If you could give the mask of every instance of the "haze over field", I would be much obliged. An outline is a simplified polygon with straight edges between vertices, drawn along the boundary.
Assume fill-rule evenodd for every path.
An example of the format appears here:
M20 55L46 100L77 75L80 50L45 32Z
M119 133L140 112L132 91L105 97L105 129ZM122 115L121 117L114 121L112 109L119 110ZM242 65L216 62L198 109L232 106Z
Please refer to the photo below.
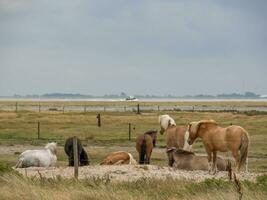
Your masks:
M57 92L66 93L76 93L97 95L110 94L120 94L122 90L128 94L152 94L161 95L170 94L179 96L200 94L243 93L247 91L251 91L257 94L267 94L267 51L266 42L267 22L267 1L263 0L216 0L189 1L159 0L133 1L122 0L110 1L71 0L45 1L23 0L0 0L0 96L19 94L40 94Z

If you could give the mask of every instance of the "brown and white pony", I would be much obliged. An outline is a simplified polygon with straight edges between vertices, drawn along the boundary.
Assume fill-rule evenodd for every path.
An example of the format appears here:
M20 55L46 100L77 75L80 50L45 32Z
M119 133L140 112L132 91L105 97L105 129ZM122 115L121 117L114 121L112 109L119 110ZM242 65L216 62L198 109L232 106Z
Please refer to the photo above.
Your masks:
M240 171L241 166L246 163L246 172L248 169L248 157L247 159L248 153L249 139L248 132L243 128L239 126L234 125L230 126L224 128L219 126L214 120L204 120L196 122L192 122L188 125L188 129L189 135L188 142L191 146L197 137L201 138L203 142L205 148L208 155L208 160L210 167L209 171L215 174L216 172L216 161L217 151L224 152L231 151L232 154L236 162L236 166L238 171Z
M174 149L172 148L178 149L182 149L187 151L191 151L192 147L192 146L188 144L187 140L189 135L189 132L187 132L187 126L177 126L174 120L168 115L160 115L159 118L159 122L161 130L160 131L161 134L165 133L166 141L167 154L169 162L169 166L171 166L173 162L172 155L167 151L170 149Z
M207 156L201 155L195 155L193 152L185 151L181 149L173 149L175 148L169 150L169 153L170 151L174 161L174 162L172 166L175 168L179 169L188 170L207 170L209 169L209 165L208 161ZM217 169L220 171L226 171L227 169L227 163L223 158L218 156L217 159Z
M157 131L151 130L150 130L141 135L137 136L136 141L136 149L139 154L139 164L150 164L150 160L153 148L154 147L156 146Z
M138 163L136 161L130 153L123 151L119 151L117 152L113 152L107 155L107 157L99 164L102 165L113 165L128 164L133 165Z

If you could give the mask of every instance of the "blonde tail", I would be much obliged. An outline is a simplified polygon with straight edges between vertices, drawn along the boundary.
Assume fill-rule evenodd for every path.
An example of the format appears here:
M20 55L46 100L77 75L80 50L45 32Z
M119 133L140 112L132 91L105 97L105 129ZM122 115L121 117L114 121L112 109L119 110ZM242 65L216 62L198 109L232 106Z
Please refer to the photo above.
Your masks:
M133 158L132 154L128 153L129 157L129 164L132 165L136 165L137 163L135 159Z

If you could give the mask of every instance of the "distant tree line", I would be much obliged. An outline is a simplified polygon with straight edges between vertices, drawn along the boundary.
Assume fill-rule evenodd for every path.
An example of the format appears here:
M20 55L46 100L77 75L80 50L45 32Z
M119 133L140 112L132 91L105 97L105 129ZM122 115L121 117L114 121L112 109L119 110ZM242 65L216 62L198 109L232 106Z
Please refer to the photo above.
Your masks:
M152 98L150 99L157 98L178 98L185 99L183 98L190 99L252 99L261 98L261 96L252 92L245 92L244 94L234 93L228 94L208 95L203 94L195 95L178 96L174 95L148 95L150 94L144 95L137 95L139 94L133 95L137 98L142 99L147 99ZM129 96L124 92L121 92L121 94L106 94L102 96L88 95L81 94L63 93L50 93L39 95L20 95L16 94L10 97L11 96L0 96L2 98L34 98L32 99L39 98L43 98L47 99L51 98L65 99L63 98L76 99L97 98L124 99Z

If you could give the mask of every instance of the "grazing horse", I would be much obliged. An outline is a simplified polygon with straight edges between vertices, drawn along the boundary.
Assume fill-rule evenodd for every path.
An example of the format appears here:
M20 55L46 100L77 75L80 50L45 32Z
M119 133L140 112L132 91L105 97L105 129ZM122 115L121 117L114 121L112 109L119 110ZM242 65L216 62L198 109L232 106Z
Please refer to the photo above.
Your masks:
M171 151L171 156L172 156L174 161L173 166L174 167L179 169L190 170L208 170L209 168L209 166L207 156L199 155L195 155L193 152L185 151L181 149L177 149L174 148L169 150L170 153ZM223 158L218 156L217 159L217 167L219 171L226 171L227 169L227 163Z
M73 141L74 137L69 137L65 142L64 150L68 157L69 162L69 166L74 166L74 158L73 145ZM84 166L89 165L89 161L88 156L81 143L80 139L77 138L78 153L79 163L80 166Z
M157 131L151 130L150 130L141 135L137 136L136 141L136 149L139 154L139 164L150 164L150 159L152 152L153 147L157 146L156 145Z
M171 153L168 152L168 149L174 148L178 148L183 149L191 152L192 146L188 144L187 140L189 135L189 133L186 126L176 126L176 124L174 120L168 115L162 115L160 116L159 117L159 123L161 128L160 132L161 134L165 133L166 139L166 145L168 158L169 162L169 166L172 166L173 161Z
M234 125L230 126L224 128L219 126L214 120L204 120L197 122L191 122L188 127L189 135L188 142L191 146L197 137L201 138L203 142L205 148L208 155L208 160L210 168L209 171L210 172L216 173L216 159L217 151L224 152L231 151L234 158L236 162L237 171L240 171L241 166L246 163L246 171L248 170L247 166L247 162L248 158L247 157L248 153L249 139L248 132L243 128L239 126ZM240 150L240 155L239 153Z
M100 164L101 165L113 165L128 164L132 165L137 164L136 160L133 158L132 154L129 153L124 151L119 151L117 152L113 152L109 154L108 155Z
M40 150L27 150L20 154L19 159L15 167L16 168L39 167L46 167L55 166L57 159L56 152L57 154L56 148L57 150L57 144L53 142L47 144L44 149Z

